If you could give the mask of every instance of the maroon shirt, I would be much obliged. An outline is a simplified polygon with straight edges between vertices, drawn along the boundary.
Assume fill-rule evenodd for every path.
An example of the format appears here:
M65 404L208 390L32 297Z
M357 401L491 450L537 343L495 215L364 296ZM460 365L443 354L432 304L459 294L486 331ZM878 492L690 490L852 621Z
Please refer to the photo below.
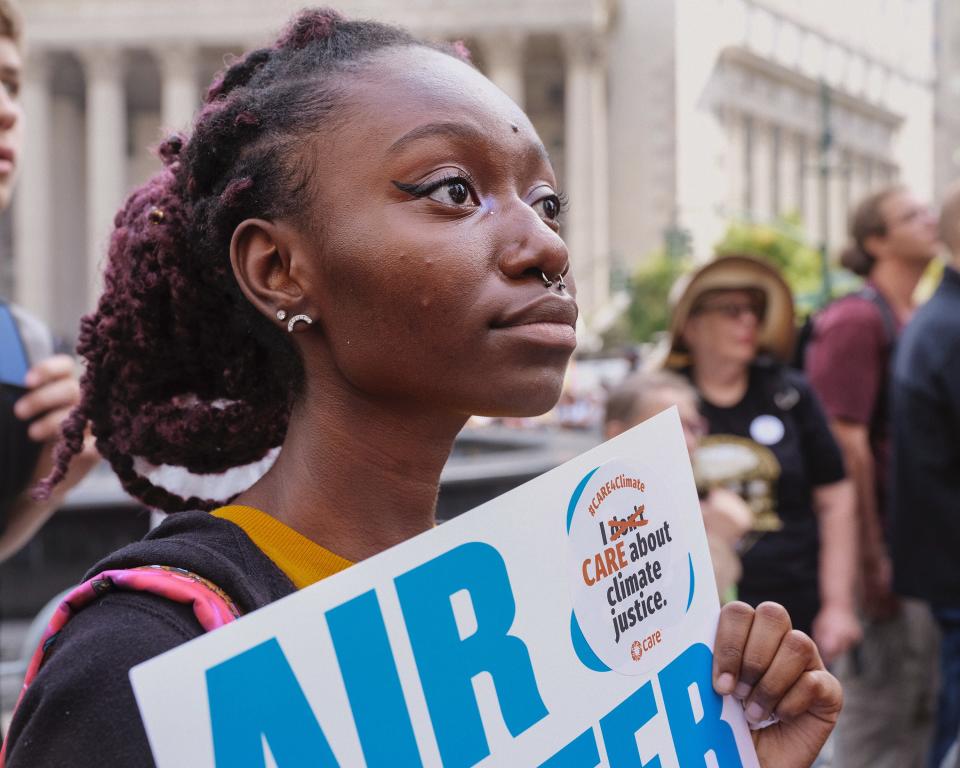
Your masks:
M878 508L883 511L889 468L890 452L888 398L893 343L879 307L871 300L854 294L833 302L816 317L805 359L805 368L810 382L820 399L829 418L868 426L874 459ZM896 321L896 334L902 330L902 325Z

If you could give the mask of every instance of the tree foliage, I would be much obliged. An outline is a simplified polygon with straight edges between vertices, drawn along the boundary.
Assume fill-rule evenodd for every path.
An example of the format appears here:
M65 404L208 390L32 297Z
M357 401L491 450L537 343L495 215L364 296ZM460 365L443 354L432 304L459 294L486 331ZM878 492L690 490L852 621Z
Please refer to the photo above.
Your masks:
M636 342L643 342L652 340L658 332L664 331L668 328L670 312L668 302L669 292L676 279L690 267L688 260L668 256L666 252L661 250L656 252L640 266L631 278L630 283L631 300L625 317L629 330L629 337Z

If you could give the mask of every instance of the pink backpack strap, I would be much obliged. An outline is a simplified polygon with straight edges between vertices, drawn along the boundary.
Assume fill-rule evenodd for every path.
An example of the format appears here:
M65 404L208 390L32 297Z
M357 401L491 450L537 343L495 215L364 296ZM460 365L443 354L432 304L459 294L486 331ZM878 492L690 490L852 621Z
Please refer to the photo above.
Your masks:
M18 706L31 682L35 679L49 650L70 618L80 610L106 593L115 590L151 593L175 602L192 605L194 614L204 631L216 629L239 618L240 612L229 596L209 580L187 570L166 566L150 565L128 569L106 570L73 589L56 609L28 666L23 686L17 701ZM0 768L4 767L6 740L0 750Z

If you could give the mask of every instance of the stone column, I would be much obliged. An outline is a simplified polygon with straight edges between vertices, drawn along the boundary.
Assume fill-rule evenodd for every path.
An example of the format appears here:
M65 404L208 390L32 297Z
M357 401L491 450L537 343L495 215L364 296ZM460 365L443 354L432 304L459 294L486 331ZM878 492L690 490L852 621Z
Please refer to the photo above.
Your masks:
M22 73L21 97L26 125L24 146L20 160L19 179L14 210L14 236L15 300L47 322L53 321L52 241L51 237L53 212L51 201L52 178L50 136L51 115L50 62L49 53L36 48L29 54Z
M195 112L200 104L200 96L196 70L196 49L187 45L169 45L155 52L160 66L162 81L161 127L164 132L185 131L190 127Z
M608 192L606 97L606 72L599 41L577 33L564 39L566 64L565 81L565 161L566 177L562 185L569 191L572 202L564 227L564 235L569 249L578 286L578 299L586 319L606 301L609 289L608 216L607 196Z
M752 172L753 207L751 214L756 221L764 222L772 218L772 186L771 182L772 172L772 135L770 123L755 118L754 122Z
M606 49L598 38L595 42L590 70L591 80L591 134L590 157L592 175L591 212L593 267L593 289L591 301L595 310L605 307L609 299L610 283L609 209L608 120L607 66Z
M83 55L87 81L86 102L87 130L87 253L88 277L87 286L88 306L93 309L102 287L102 270L105 263L114 216L122 203L126 184L126 109L124 89L122 50L108 48L86 50Z
M480 41L487 76L522 108L524 108L525 92L525 54L526 40L522 32L510 30L499 31L495 37L486 38Z

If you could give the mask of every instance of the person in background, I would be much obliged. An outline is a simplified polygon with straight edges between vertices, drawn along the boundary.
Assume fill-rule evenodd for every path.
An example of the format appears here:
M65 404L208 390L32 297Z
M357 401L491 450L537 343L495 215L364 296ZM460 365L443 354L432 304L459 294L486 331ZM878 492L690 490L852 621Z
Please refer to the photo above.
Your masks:
M885 507L891 441L888 410L890 367L897 338L915 309L913 294L922 274L936 253L938 241L934 215L902 186L889 186L868 196L855 208L849 223L850 243L840 258L843 265L865 279L864 289L831 303L815 317L804 363L811 384L822 401L856 490L859 555L860 608L864 622L864 641L836 667L848 697L835 737L837 766L845 768L920 768L925 762L933 725L937 631L927 606L919 600L897 598L893 595Z
M802 374L782 364L791 357L794 333L792 293L777 271L767 263L741 254L720 257L680 279L674 288L667 367L683 373L696 386L710 430L697 457L710 481L736 487L753 510L753 545L741 554L743 573L738 590L738 598L753 605L770 600L785 605L796 628L811 633L828 665L860 639L860 627L854 609L855 531L853 487L845 477L842 457L818 401Z
M672 406L677 406L688 452L694 459L701 438L706 435L707 425L699 411L697 393L687 379L671 371L650 371L631 374L610 394L606 406L604 424L604 439L610 439ZM741 574L741 566L736 547L753 522L750 509L739 495L722 487L714 486L701 493L701 508L717 586L721 600L726 603L735 598L737 582Z
M4 303L5 316L11 319L17 340L31 366L23 383L25 391L15 396L11 387L5 387L0 420L4 433L0 442L0 462L4 465L2 489L0 496L0 562L4 561L25 545L62 502L67 491L78 483L99 460L92 437L88 435L83 448L57 491L41 501L33 498L30 491L53 468L53 450L60 433L60 425L80 399L80 390L73 358L62 354L55 355L52 337L44 325L21 308ZM25 132L23 111L18 97L23 64L22 22L18 9L8 0L0 0L0 211L9 207L18 173ZM30 442L40 445L38 451L31 450Z
M960 731L960 532L960 187L954 187L944 201L940 222L940 236L952 256L939 287L928 303L919 308L900 338L895 355L892 385L892 425L893 453L891 487L893 587L896 594L921 600L929 605L942 633L940 655L940 687L933 744L925 765L938 768Z

